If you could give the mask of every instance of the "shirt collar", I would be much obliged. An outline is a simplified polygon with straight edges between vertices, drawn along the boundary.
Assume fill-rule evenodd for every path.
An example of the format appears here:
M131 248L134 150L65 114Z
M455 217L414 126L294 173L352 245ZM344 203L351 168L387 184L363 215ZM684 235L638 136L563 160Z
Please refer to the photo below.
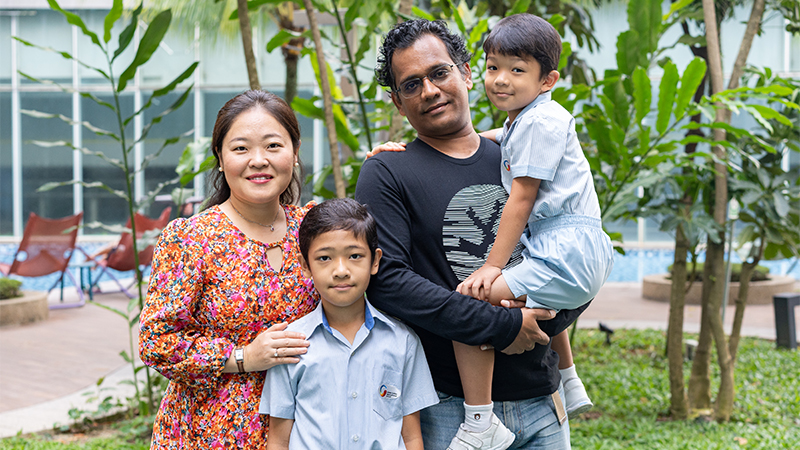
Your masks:
M532 109L538 105L551 100L551 92L547 91L539 95L530 103L524 108L520 112L514 122L527 112ZM512 124L507 117L504 128L507 130L509 130Z
M327 320L321 302L312 312L307 315L302 323L296 330L306 335L307 337L311 335L317 327L321 326L332 334L332 330ZM365 320L364 325L369 330L373 329L376 319L381 322L393 328L394 324L382 313L376 309L365 299Z
M364 327L365 325L370 332L375 325L375 315L379 315L378 319L384 322L387 321L386 317L377 310L364 298ZM328 319L325 315L325 311L322 307L321 301L318 307L313 311L315 312L319 311L321 317L321 321L313 321L316 325L315 328L321 324L328 332L333 333L333 331L328 323Z

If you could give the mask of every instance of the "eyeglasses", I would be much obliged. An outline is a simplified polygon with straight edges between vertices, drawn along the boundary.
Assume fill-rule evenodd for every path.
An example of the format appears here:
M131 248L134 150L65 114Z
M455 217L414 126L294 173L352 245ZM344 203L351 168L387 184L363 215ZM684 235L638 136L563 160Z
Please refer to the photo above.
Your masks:
M426 78L437 87L440 87L452 79L451 75L456 64L451 64L438 67L432 71L426 76L419 78L414 78L406 81L394 92L398 92L400 96L407 99L412 98L420 94L422 89L423 81Z

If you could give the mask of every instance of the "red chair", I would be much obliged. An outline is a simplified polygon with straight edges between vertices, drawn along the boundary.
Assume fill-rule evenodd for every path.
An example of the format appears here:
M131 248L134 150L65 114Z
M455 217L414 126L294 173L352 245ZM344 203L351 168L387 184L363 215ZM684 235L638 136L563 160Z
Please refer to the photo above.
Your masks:
M119 242L108 251L94 257L97 266L101 268L100 272L94 277L93 289L104 273L110 277L129 298L136 297L128 289L134 285L136 281L126 288L107 268L122 272L130 271L135 269L135 264L133 244L133 238L130 232L124 232L120 237ZM138 213L134 213L137 241L143 237L146 232L153 230L161 230L168 224L172 207L166 207L158 218L152 219ZM139 266L145 268L151 265L155 245L149 245L139 252ZM131 229L130 218L126 224L126 228ZM92 258L87 256L88 260Z
M75 247L79 225L82 219L83 213L59 219L51 219L43 218L31 212L23 234L22 240L11 264L0 264L0 272L7 276L12 274L25 277L38 277L60 272L61 275L48 292L61 283L61 298L63 302L63 279L66 274L78 291L80 302L75 304L52 305L50 309L65 307L83 306L84 302L82 289L68 269L69 262Z

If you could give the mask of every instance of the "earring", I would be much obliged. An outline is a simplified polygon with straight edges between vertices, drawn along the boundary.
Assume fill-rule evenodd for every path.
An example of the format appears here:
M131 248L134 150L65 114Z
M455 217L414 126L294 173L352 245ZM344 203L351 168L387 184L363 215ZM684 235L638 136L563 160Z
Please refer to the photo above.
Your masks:
M223 168L220 166L218 169L219 172L223 172Z
M299 167L300 165L300 163L299 162L295 162L294 165L295 167Z

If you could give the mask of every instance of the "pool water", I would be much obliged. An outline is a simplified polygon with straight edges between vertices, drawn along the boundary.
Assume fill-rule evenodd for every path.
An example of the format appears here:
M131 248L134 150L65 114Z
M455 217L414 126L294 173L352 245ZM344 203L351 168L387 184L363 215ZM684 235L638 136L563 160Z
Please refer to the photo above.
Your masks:
M674 250L669 249L627 249L625 255L616 254L613 268L607 282L639 282L647 275L665 273L668 267L673 261ZM765 261L760 264L770 268L771 274L786 275L791 275L800 280L800 265L795 258L773 261ZM57 273L37 278L11 277L23 281L22 289L35 290L48 290L58 279ZM0 244L0 262L10 263L14 256L17 246L13 244ZM82 243L80 247L90 254L106 244L102 243ZM120 272L109 270L117 279L132 278L134 272ZM73 262L79 262L83 260L83 255L77 251L73 256ZM110 281L109 277L105 274L100 281ZM71 283L68 278L65 282L65 287L71 287ZM73 276L78 277L77 269L73 269ZM738 257L734 255L733 262L740 262ZM698 259L703 261L703 254Z
M639 282L647 275L666 273L668 268L674 262L674 251L670 249L628 249L625 255L616 254L613 268L607 282ZM800 266L796 258L771 261L763 261L759 264L769 268L771 274L780 275L790 275L800 279ZM734 253L732 260L735 263L740 263L741 259ZM704 261L704 253L697 256L700 262Z

